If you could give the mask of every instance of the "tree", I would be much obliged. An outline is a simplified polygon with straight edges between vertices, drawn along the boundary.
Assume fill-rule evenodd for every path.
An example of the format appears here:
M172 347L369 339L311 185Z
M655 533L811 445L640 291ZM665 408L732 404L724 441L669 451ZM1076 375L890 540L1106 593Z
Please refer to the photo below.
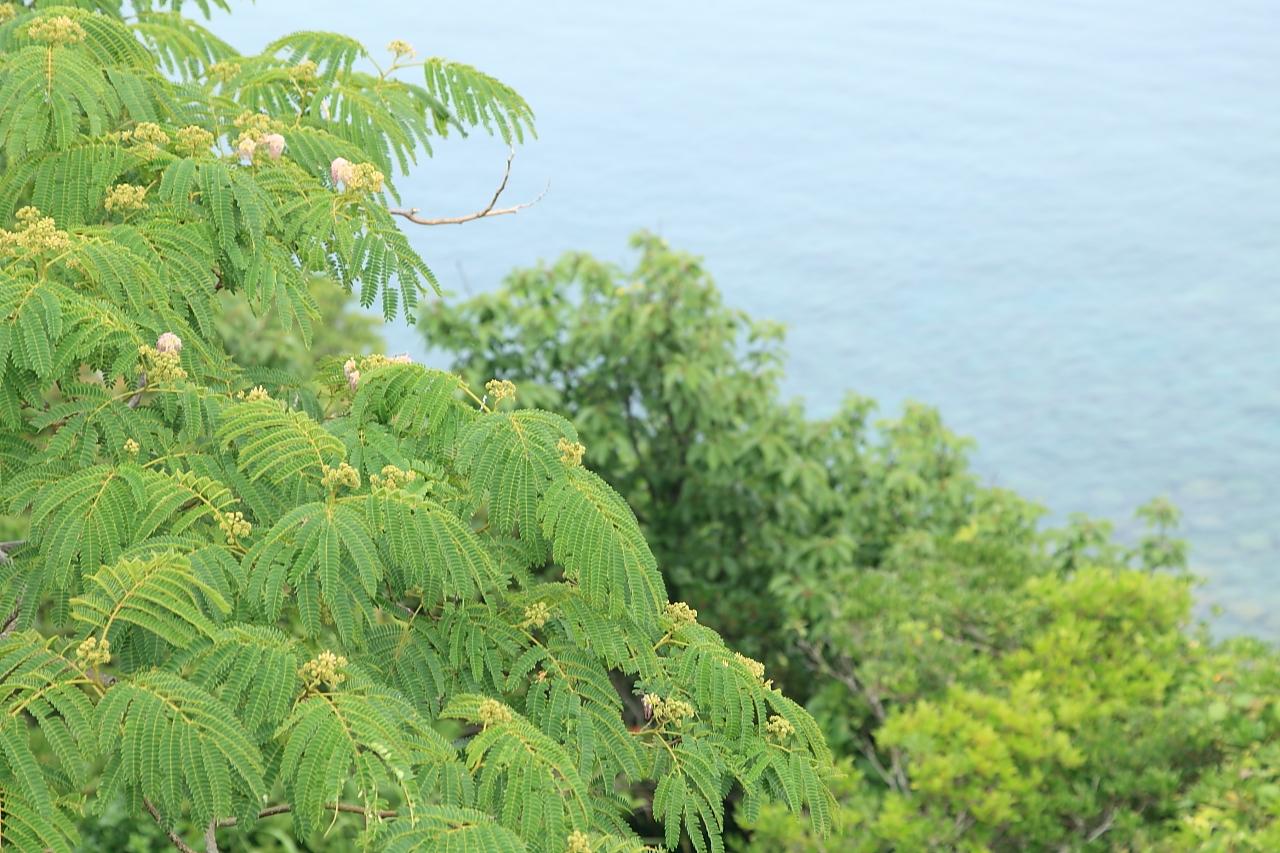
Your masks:
M395 225L393 177L438 135L480 126L515 142L532 130L532 112L514 90L472 68L435 58L417 62L406 42L393 41L385 68L349 37L306 31L281 38L257 56L240 56L171 4L138 3L129 17L105 2L65 8L5 5L0 44L0 475L8 510L29 533L3 545L0 572L0 840L21 849L71 849L78 817L115 807L153 818L183 851L192 825L208 850L241 843L256 822L284 814L301 843L337 827L378 850L636 850L642 843L627 825L637 796L663 824L665 845L721 850L725 795L739 790L750 812L775 797L825 827L830 797L821 781L830 755L811 717L667 593L656 562L624 500L581 462L583 450L572 422L548 411L514 407L511 382L489 381L483 398L459 377L381 354L323 361L316 382L236 363L218 315L224 291L310 340L313 279L326 275L391 316L412 307L432 273Z
M780 328L728 309L697 258L671 250L654 235L639 234L632 243L641 253L635 268L626 272L577 252L551 265L513 272L501 290L460 303L439 300L424 307L420 323L427 341L453 354L453 367L474 382L490 375L519 380L528 400L567 413L589 439L587 455L633 506L675 595L694 604L703 618L751 654L767 655L781 628L767 591L774 567L807 558L789 547L799 531L815 526L827 483L820 461L807 455L814 433L799 410L776 403L782 363Z
M424 330L466 376L510 376L554 408L572 412L590 448L589 458L634 506L675 588L733 641L752 641L816 716L840 760L838 835L825 841L772 805L739 821L752 837L739 845L754 850L987 850L1128 848L1254 850L1274 849L1280 805L1274 760L1280 741L1280 656L1260 642L1214 642L1191 622L1185 545L1174 538L1178 512L1158 500L1139 510L1149 530L1130 546L1116 540L1108 524L1078 517L1061 529L1042 527L1042 509L1010 492L985 486L968 465L969 442L948 431L934 410L912 403L899 418L871 425L869 402L852 398L828 420L807 420L799 407L779 402L776 378L782 355L778 331L726 307L698 261L642 234L637 266L627 271L580 254L513 275L493 294L423 308Z

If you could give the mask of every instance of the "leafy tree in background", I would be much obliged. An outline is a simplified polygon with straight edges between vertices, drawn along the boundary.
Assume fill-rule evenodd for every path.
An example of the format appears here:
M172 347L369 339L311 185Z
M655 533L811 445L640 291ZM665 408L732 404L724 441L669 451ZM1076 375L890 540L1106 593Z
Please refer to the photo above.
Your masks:
M766 590L774 567L820 562L830 553L851 555L852 541L841 530L806 554L791 549L799 532L819 528L831 498L829 462L857 461L857 442L829 441L841 460L824 460L808 455L814 445L845 430L845 424L813 427L797 409L777 405L782 360L780 328L726 308L698 259L671 251L656 237L641 234L633 241L641 255L635 270L627 274L583 254L569 254L553 265L514 272L500 292L480 295L464 303L435 302L424 309L420 323L427 341L452 353L455 368L474 382L485 376L519 377L526 400L566 413L591 440L585 455L629 501L645 530L674 595L692 603L705 618L757 657L776 650L781 624ZM866 412L865 403L849 405L847 425L856 432Z
M311 342L317 279L327 276L389 316L411 308L432 274L395 225L391 177L448 128L486 127L513 141L532 130L530 109L511 89L469 67L436 59L417 62L406 42L393 42L384 68L354 39L311 31L283 37L257 56L240 56L170 4L138 3L129 17L106 1L69 7L0 5L0 487L8 513L29 532L0 553L0 843L22 850L71 850L86 816L94 838L112 836L120 814L155 821L178 849L258 846L248 839L268 820L298 842L393 850L625 851L643 847L628 822L641 807L662 825L658 844L720 851L726 795L741 795L747 815L777 797L822 829L828 824L827 749L813 719L681 603L669 603L657 564L626 502L585 466L576 428L558 414L514 406L511 382L488 381L483 399L458 377L383 355L324 360L315 382L285 374L297 355L268 366L236 363L258 357L224 313L224 292Z
M511 275L500 290L460 303L433 303L422 311L426 339L452 353L455 369L475 378L496 375L519 381L546 406L573 413L588 446L587 458L633 503L674 589L698 608L706 622L768 660L816 715L842 762L838 837L823 841L774 806L741 821L753 836L738 843L760 853L782 850L1275 849L1280 841L1280 656L1254 641L1213 642L1191 624L1185 545L1173 538L1178 513L1161 500L1139 510L1148 530L1132 547L1117 543L1108 524L1077 517L1061 529L1041 529L1042 509L1005 490L984 486L968 467L968 442L947 431L933 410L910 404L900 418L870 426L870 403L850 398L831 418L809 421L799 407L778 402L781 333L726 307L699 261L641 234L638 263L627 271L580 254Z

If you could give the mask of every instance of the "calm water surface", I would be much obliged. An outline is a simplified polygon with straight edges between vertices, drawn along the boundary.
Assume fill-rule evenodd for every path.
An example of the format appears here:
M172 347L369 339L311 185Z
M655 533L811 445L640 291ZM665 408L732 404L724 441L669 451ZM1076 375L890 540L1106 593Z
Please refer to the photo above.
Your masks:
M1271 0L1072 0L1057 4L991 0L812 0L803 4L654 0L645 4L478 2L469 4L271 0L214 25L245 51L292 29L337 29L380 47L394 37L483 68L520 89L538 112L540 139L519 151L508 199L525 200L552 184L545 201L521 216L411 234L448 289L462 293L494 287L507 270L574 248L625 261L626 235L644 226L705 257L732 303L791 326L788 393L804 396L818 414L835 406L828 389L849 389L878 398L889 415L908 398L937 404L955 429L978 439L977 465L990 479L1046 502L1059 517L1076 510L1123 520L1151 495L1166 494L1184 509L1204 606L1220 605L1219 629L1280 635L1280 63L1280 5ZM403 186L407 202L437 216L481 208L501 173L503 146L477 138L442 146ZM396 350L425 351L416 333L400 324L389 333Z

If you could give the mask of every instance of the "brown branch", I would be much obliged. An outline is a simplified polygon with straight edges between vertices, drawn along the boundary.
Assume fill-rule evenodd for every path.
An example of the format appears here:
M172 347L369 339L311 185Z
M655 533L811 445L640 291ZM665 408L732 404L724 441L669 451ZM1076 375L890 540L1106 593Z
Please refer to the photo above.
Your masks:
M20 598L12 610L5 619L2 626L0 626L0 637L8 636L13 630L21 615L21 606L22 602Z
M860 696L866 701L878 723L883 726L889 716L879 694L859 679L853 662L846 656L842 656L841 667L837 668L830 663L819 647L804 639L798 638L795 643L809 658L818 671L837 680L855 695ZM890 763L887 773L877 760L873 766L889 786L904 796L910 796L910 783L906 772L904 756L900 748L894 746L889 747ZM868 743L871 751L875 749L874 744Z
M191 847L171 828L167 826L163 818L156 808L144 797L143 802L144 806L158 825L164 830L169 839L181 853L196 853L196 851Z
M13 608L0 625L0 637L8 636L14 629L21 615L22 598L18 598ZM25 540L0 541L0 563L8 561L10 557L8 552L25 544Z
M142 400L143 394L147 386L147 374L144 372L140 374L138 381L138 391L128 400L127 405L129 409L136 409Z
M429 226L460 224L484 218L517 213L538 203L547 193L549 186L532 201L503 208L496 208L497 203L507 185L515 152L513 147L509 152L501 182L487 206L481 210L473 213L452 217L426 218L419 216L419 208L389 208L388 212L393 215L402 217L415 224Z
M363 807L354 804L338 803L325 804L325 808L336 811L363 815L368 813ZM261 810L258 814L259 819L290 812L292 808L289 803L270 806ZM397 812L392 810L380 810L372 814L378 818L384 820L392 819L399 816ZM220 819L215 826L219 828L233 827L237 825L237 819L233 817Z
M204 836L205 842L205 853L219 853L219 849L216 837L216 830L218 827L218 822L216 819L207 826Z

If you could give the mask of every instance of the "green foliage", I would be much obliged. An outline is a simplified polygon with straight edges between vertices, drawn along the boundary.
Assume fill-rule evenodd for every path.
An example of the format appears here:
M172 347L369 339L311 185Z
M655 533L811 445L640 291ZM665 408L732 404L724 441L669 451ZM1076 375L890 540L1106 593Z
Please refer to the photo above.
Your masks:
M669 251L658 239L642 235L635 240L642 254L635 270L626 273L581 254L568 255L552 266L514 272L501 292L482 295L463 304L431 303L420 319L427 341L455 353L455 367L474 383L493 376L520 381L522 397L535 405L565 413L585 438L586 458L632 506L675 598L686 600L748 652L762 657L779 625L767 600L768 574L758 568L800 558L786 543L814 509L821 468L804 455L803 420L774 403L781 366L780 329L727 309L696 258ZM530 460L530 464L551 465L555 460Z
M658 564L625 500L581 464L575 426L547 410L513 407L509 384L480 397L463 378L394 358L337 348L317 306L340 307L347 293L393 317L434 280L389 213L395 178L441 133L478 127L515 141L532 132L532 112L512 89L469 67L435 59L416 64L407 45L393 41L385 68L350 37L309 31L281 38L257 56L241 56L170 4L137 3L133 15L108 2L11 7L0 34L0 493L15 540L0 545L0 704L0 843L27 849L140 847L167 833L239 849L325 845L397 850L641 850L636 810L648 806L665 820L654 842L720 851L726 797L739 794L756 809L777 798L825 831L832 802L822 781L831 758L814 720L667 598ZM280 327L266 338L328 341L307 357L294 344L256 364L265 317Z
M501 290L460 304L434 303L422 313L426 336L468 377L509 377L538 405L571 414L596 470L633 506L673 591L738 646L756 650L815 715L839 759L835 838L824 839L793 814L804 795L793 772L772 805L741 798L734 817L751 835L733 843L761 853L783 850L1273 849L1280 820L1276 763L1280 734L1280 656L1261 643L1212 641L1191 623L1185 544L1173 538L1178 512L1166 501L1153 501L1137 513L1147 529L1132 543L1118 542L1108 524L1078 517L1060 529L1043 528L1040 508L1007 491L984 486L967 465L968 442L947 431L935 411L912 403L899 418L871 425L869 402L849 398L826 420L807 420L799 407L778 402L778 331L725 307L698 261L641 235L639 263L628 272L579 254L510 276ZM689 697L732 696L718 719L731 739L741 719L765 720L735 662L689 645L682 673L698 687ZM666 814L672 788L686 814L705 803L675 780L660 786L654 812ZM680 641L707 628L677 628ZM709 809L701 825L713 825L722 815Z

